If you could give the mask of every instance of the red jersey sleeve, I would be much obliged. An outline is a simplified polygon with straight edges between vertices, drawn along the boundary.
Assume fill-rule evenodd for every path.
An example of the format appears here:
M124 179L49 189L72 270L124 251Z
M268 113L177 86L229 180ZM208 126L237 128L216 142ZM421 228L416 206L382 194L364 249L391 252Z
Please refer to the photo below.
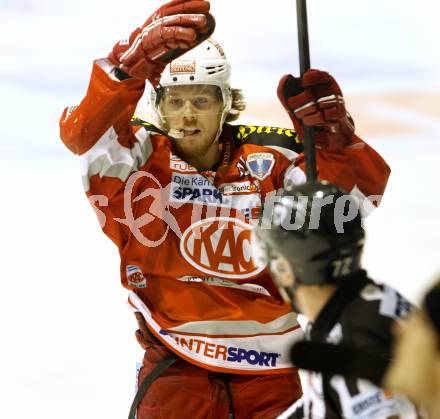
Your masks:
M318 177L321 180L326 180L357 196L364 201L367 199L373 205L363 205L366 212L371 211L372 206L379 205L381 198L384 193L391 170L383 158L370 146L358 137L354 136L352 143L346 147L318 149L316 151L316 158ZM303 183L306 179L305 172L305 163L304 154L300 154L293 165L286 172L284 182L291 182L295 184Z
M111 76L112 66L107 59L101 59L94 62L90 81L86 95L79 105L65 109L60 120L60 136L65 145L74 153L80 155L82 163L82 178L85 191L97 214L104 232L119 246L124 240L124 226L114 220L123 217L123 196L125 183L129 175L145 164L152 152L152 146L149 134L143 128L130 126L130 120L143 93L145 85L143 81L132 79L120 81Z
M112 66L107 59L99 59L94 62L90 81L86 95L79 106L73 106L65 109L60 120L60 136L65 145L73 152L80 155L90 150L103 135L112 127L118 135L120 143L128 146L133 140L129 123L138 102L144 92L145 82L135 79L129 79L121 82L111 77Z

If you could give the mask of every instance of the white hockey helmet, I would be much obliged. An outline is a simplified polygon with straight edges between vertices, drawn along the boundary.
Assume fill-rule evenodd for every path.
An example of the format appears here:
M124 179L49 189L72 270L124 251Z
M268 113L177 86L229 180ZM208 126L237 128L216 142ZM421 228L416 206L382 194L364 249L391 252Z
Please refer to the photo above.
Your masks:
M223 102L223 107L219 133L228 113L230 112L232 104L232 97L230 84L231 70L222 47L211 38L209 38L190 51L189 51L166 66L160 80L159 87L152 90L151 103L154 111L161 120L161 116L158 107L160 98L157 90L171 86L184 85L211 85L218 86L221 91Z

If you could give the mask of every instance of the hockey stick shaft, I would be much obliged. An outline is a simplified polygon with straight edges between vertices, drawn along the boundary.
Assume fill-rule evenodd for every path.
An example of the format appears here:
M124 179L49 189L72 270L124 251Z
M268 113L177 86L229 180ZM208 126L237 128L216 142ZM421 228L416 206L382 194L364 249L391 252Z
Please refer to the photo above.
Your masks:
M308 24L307 15L306 0L296 0L297 16L298 45L299 49L300 74L301 78L307 70L310 69L310 57L308 33ZM315 181L317 176L316 171L316 153L313 129L314 128L303 125L304 137L304 151L306 167L306 177L308 181Z

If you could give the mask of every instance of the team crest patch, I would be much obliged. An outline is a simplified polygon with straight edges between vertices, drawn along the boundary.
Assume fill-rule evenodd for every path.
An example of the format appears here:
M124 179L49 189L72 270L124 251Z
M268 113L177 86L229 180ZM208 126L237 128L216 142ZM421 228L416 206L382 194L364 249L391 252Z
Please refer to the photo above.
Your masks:
M252 153L247 157L246 161L246 165L251 175L252 176L257 179L262 180L270 175L274 165L275 161L273 154L269 153Z
M126 275L128 284L135 287L140 288L146 288L146 278L143 274L140 268L134 265L127 265L126 268Z

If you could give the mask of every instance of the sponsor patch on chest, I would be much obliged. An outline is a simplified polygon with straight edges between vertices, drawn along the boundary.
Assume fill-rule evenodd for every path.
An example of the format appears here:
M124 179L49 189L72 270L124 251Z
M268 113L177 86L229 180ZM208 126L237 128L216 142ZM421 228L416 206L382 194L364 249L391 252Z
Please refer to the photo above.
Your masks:
M221 184L218 188L224 196L225 195L242 194L260 192L260 187L258 181L252 183L249 181L245 181L243 182L239 182L227 183Z
M189 174L173 173L171 182L170 199L171 202L190 203L206 204L229 205L230 201L228 197L223 196L219 189L218 189L206 178L199 174Z
M186 162L176 155L172 154L170 154L170 166L169 166L171 170L176 171L183 173L198 173L196 169L193 166Z

